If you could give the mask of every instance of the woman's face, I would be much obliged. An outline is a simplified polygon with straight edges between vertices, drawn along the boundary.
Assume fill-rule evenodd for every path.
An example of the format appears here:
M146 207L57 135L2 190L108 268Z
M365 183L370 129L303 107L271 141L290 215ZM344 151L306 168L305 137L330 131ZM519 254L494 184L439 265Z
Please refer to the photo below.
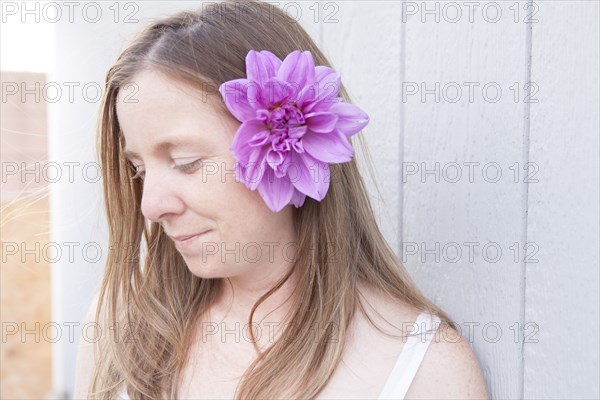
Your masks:
M256 191L251 191L235 179L234 169L235 161L229 148L240 122L230 115L220 116L200 92L157 71L144 69L134 77L132 82L137 91L126 91L119 96L117 106L118 119L125 138L126 155L143 177L143 193L141 208L143 215L150 220L161 224L184 258L193 275L204 278L250 276L260 280L260 274L271 275L269 265L291 260L295 246L289 244L295 241L291 205L276 213L271 211ZM181 241L173 238L199 234L192 239ZM215 101L214 94L208 98Z

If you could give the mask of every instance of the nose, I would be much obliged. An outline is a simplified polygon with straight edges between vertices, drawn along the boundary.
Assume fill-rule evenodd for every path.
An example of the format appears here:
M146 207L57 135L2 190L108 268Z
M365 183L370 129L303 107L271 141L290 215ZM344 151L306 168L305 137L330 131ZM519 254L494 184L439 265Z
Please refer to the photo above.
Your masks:
M155 174L151 175L146 171L144 179L143 190L141 204L141 211L144 217L154 222L162 222L170 215L176 215L182 213L184 208L184 203L178 195L176 188L166 179L160 177Z

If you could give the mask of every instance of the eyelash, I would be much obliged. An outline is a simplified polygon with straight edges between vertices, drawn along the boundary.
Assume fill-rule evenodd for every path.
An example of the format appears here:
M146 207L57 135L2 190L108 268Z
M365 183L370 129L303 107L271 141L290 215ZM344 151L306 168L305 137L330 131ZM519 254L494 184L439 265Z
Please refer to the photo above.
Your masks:
M185 173L187 173L194 170L196 167L201 165L202 161L202 159L198 159L190 163L175 166L175 168L184 172ZM137 179L142 178L143 180L145 173L145 171L138 171L136 167L132 164L131 164L134 174L131 178L132 179Z

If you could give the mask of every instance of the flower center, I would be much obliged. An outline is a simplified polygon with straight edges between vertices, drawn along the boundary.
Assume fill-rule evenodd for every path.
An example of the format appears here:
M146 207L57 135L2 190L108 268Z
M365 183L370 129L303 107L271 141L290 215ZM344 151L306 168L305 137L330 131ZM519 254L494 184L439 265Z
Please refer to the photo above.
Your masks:
M303 125L305 122L303 113L294 105L289 103L287 103L277 107L270 109L270 113L268 122L270 122L272 129L284 129L290 126Z
M280 177L285 175L285 166L286 154L293 149L296 153L303 153L304 151L301 138L306 131L305 119L303 114L294 104L286 103L279 106L272 106L267 110L262 110L258 111L258 117L263 120L269 129L269 137L265 139L272 144L266 156L267 163L273 168L276 176Z
M288 151L292 148L299 152L304 152L301 143L301 138L305 131L305 121L303 113L294 104L286 103L279 106L271 107L267 111L262 114L264 120L270 131L270 139L273 151L281 152Z

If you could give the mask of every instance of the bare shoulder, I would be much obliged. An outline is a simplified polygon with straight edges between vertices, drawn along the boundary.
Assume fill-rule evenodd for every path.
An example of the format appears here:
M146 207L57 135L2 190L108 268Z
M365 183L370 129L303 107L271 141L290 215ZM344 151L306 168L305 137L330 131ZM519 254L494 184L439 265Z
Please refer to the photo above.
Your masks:
M406 395L406 399L489 399L489 395L477 357L467 340L445 322L439 325L438 330L428 349L413 381ZM413 329L404 324L412 324L417 318L421 311L410 305L391 300L384 295L365 287L361 287L362 296L368 303L369 314L373 319L387 327L386 321L390 321L404 329ZM371 345L375 337L381 337L378 333L363 323L362 335L369 338ZM397 342L385 340L385 345L381 346L387 352L397 355L399 346ZM388 376L391 365L386 365L379 373L383 376Z
M364 286L360 286L361 299L365 300L364 304L368 315L376 321L385 324L392 323L399 328L405 328L401 324L412 323L416 319L420 312L417 308L408 304L387 298L385 295L371 288Z
M406 399L489 399L489 395L477 357L467 340L454 329L445 323L441 323L437 333L430 345L415 377L406 395Z
M402 330L410 329L406 324L411 324L419 314L418 310L377 291L362 285L359 289L358 299L364 308L364 312L357 312L348 331L342 361L336 369L330 381L320 394L318 399L335 399L378 398L389 376L404 345Z

